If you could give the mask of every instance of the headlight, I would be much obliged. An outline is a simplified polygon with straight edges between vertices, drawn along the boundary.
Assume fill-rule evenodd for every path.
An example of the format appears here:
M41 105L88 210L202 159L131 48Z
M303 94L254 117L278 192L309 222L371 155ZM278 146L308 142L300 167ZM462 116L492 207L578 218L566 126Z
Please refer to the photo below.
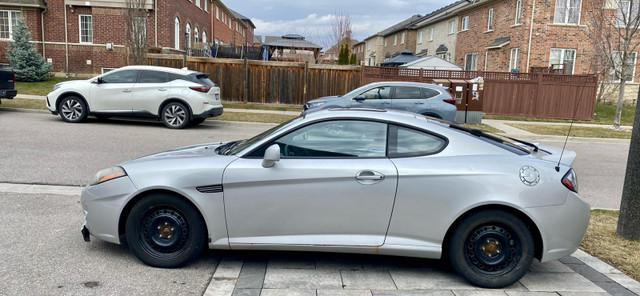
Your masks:
M321 106L322 105L326 103L324 102L311 102L306 104L308 108L309 109Z
M119 167L112 167L110 168L104 169L100 171L94 176L89 185L94 185L114 179L125 176L127 175L123 168Z
M52 92L60 88L62 84L63 83L57 83L52 87L51 92Z

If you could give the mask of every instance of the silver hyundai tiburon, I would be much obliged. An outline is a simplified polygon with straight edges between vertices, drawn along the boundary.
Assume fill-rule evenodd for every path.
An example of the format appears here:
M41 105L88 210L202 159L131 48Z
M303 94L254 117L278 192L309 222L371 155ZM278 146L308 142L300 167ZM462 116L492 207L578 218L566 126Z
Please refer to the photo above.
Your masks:
M507 286L519 280L528 270L534 258L544 262L567 256L576 250L587 229L591 207L577 194L577 178L571 166L576 153L560 149L492 135L402 111L340 108L310 112L247 140L189 146L129 161L97 173L91 184L84 188L81 199L85 217L82 231L86 242L91 236L117 244L126 243L137 257L146 264L159 267L178 267L195 258L205 246L212 249L301 250L392 255L448 259L462 277L477 286L495 288Z

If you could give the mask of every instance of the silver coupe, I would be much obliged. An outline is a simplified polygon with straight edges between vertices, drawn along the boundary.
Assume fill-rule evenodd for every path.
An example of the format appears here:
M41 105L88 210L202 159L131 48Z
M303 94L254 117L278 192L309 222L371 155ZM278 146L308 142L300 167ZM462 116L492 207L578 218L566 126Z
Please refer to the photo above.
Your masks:
M543 262L567 256L576 250L587 229L591 207L577 194L577 178L571 166L576 153L489 134L408 112L381 109L335 108L308 113L247 140L189 146L132 160L98 172L90 184L83 189L81 199L85 217L82 233L87 242L92 237L118 244L125 243L141 261L151 266L171 268L183 265L198 256L203 248L231 250L299 250L376 254L448 259L461 276L477 286L495 288L507 286L519 280L528 270L534 258Z

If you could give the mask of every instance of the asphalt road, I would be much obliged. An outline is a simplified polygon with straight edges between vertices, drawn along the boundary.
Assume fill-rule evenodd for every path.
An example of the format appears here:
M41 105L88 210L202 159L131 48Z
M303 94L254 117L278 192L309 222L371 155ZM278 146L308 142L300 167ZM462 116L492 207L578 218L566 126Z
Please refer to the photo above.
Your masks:
M78 196L0 193L0 249L0 295L202 295L212 277L213 273L221 258L230 253L207 251L195 262L181 269L158 269L147 266L138 261L127 248L95 240L90 243L84 243L79 231L83 218ZM171 130L156 122L113 120L102 122L92 119L82 124L69 124L47 113L11 112L0 109L0 183L79 185L85 184L96 171L129 159L177 147L199 143L234 140L252 136L273 126L268 124L209 122L197 127L184 130ZM580 176L580 194L595 207L619 208L629 140L570 139L567 148L578 152L574 166ZM539 137L528 139L540 143L562 146L564 137Z

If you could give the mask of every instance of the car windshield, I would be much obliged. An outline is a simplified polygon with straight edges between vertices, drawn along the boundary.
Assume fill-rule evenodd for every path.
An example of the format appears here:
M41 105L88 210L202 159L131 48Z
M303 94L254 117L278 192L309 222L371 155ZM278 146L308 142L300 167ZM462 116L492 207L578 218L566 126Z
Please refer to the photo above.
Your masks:
M235 141L229 142L219 147L216 151L218 154L227 155L234 155L257 142L274 133L276 133L286 128L300 120L302 120L302 117L297 117L277 126L274 127L268 130L249 139Z
M361 93L370 88L372 88L371 85L366 85L355 89L341 96L349 97L354 96L356 96Z

